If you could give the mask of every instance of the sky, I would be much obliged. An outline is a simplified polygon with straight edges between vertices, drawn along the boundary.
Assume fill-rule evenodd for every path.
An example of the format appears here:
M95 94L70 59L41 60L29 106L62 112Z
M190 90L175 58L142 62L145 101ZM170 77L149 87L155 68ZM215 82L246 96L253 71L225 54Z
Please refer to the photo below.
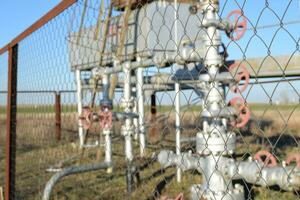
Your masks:
M2 47L23 31L41 17L46 13L52 8L60 2L60 0L1 0L0 3L0 46Z
M42 31L34 34L34 37L25 39L20 46L20 64L19 71L22 76L19 80L18 86L28 89L42 88L44 90L54 87L57 89L74 89L74 84L73 75L66 63L67 57L66 35L67 31L60 25L70 23L68 22L59 21L55 23L43 30L54 30L50 34ZM254 31L248 31L243 38L236 43L231 43L228 48L230 59L239 59L244 56L248 58L255 57L262 57L267 56L270 51L272 55L291 55L296 49L296 43L299 43L300 29L298 23L293 25L285 26L285 30L277 27L266 29L261 29L256 32L258 36L254 36ZM221 1L222 13L222 17L226 17L231 10L242 8L249 21L249 28L266 25L279 23L280 21L287 22L296 20L300 20L299 0L233 0ZM0 0L0 28L0 47L6 44L61 1L56 0ZM294 83L295 88L288 84L280 84L280 86L273 84L267 85L263 87L259 86L245 93L249 101L267 102L272 98L275 102L284 91L290 96L298 97L295 91L300 91L300 83ZM42 44L38 41L49 44L40 50L28 51L28 47L34 47L41 48ZM96 19L97 15L96 12L89 12L89 18ZM172 103L173 97L168 99L161 102ZM226 43L230 42L223 33L223 40ZM2 74L7 74L0 69L0 82ZM93 25L94 21L92 20L86 24ZM32 74L38 74L38 80ZM28 102L33 101L29 97ZM44 103L48 100L40 100ZM37 41L41 36L43 39ZM224 2L228 2L224 7ZM24 84L29 82L33 84ZM185 97L189 94L183 94ZM35 67L39 64L39 68ZM58 32L62 30L62 33Z

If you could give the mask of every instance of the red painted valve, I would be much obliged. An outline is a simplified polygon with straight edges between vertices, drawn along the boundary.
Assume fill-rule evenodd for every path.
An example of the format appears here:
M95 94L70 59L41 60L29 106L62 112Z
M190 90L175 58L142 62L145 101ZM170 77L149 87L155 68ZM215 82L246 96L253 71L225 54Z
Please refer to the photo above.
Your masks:
M228 69L234 77L235 81L236 84L232 85L230 88L231 91L235 93L240 93L244 92L249 84L250 80L250 74L245 65L237 63L234 63L230 65ZM240 86L239 87L239 83L243 80L244 80L244 84Z
M277 162L275 157L269 152L266 150L261 150L255 154L254 159L258 161L259 162L264 164L264 166L269 167L273 167L277 166Z
M243 128L247 124L250 119L250 114L251 116L250 110L246 104L244 99L240 97L234 97L234 98L230 100L229 105L235 108L237 112L237 118L233 121L230 124L235 127L239 128Z
M84 107L81 114L80 114L79 118L80 122L82 125L84 130L86 130L90 129L91 126L93 121L93 115L91 109L88 107Z
M288 156L286 160L286 164L289 165L293 163L294 161L296 163L296 167L300 168L300 154L299 153L297 154L292 154Z
M227 19L233 26L234 27L232 32L229 35L230 39L234 41L236 41L243 37L247 29L247 18L242 14L241 10L235 10L231 12L230 12L228 16L227 15Z
M101 110L99 113L99 117L100 125L102 129L106 128L110 128L108 129L112 128L112 112L109 110Z

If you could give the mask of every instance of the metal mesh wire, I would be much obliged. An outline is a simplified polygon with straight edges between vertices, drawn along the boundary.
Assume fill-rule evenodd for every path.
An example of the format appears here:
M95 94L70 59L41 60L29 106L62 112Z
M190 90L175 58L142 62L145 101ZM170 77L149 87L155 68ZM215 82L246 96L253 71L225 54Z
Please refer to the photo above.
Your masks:
M1 186L4 185L5 179L4 181L5 161L4 162L5 154L5 148L6 136L5 138L6 128L5 124L6 118L6 110L7 94L6 89L7 91L7 76L8 72L7 71L7 67L1 67L0 70L0 76L1 82L0 86L1 90L0 95L0 109L1 119L0 128L1 126L0 133L0 158L1 162L0 177L0 184ZM3 66L7 66L7 54L4 54L0 56L0 65Z
M107 138L100 123L95 120L102 112L105 87L105 72L115 70L117 77L111 75L108 81L114 92L111 111L114 115L110 134L112 146L112 169L70 175L56 184L51 194L51 199L172 199L183 194L184 199L300 199L299 104L300 98L299 15L299 0L233 1L221 0L218 11L214 10L217 0L203 1L186 0L170 1L116 0L112 2L104 0L80 0L18 44L16 161L15 199L41 199L48 180L57 172L70 167L103 162L106 158ZM0 56L0 187L4 186L6 97L7 93L7 53ZM89 120L95 121L84 133L84 145L80 147L79 140L80 127L88 121L86 117L80 122L79 117L87 110L92 111ZM141 66L143 79L143 97L139 95L138 69L134 66ZM247 26L242 26L233 34L229 22L247 22ZM145 129L146 147L142 157L140 151L140 136ZM208 10L213 8L216 20L208 23L206 19ZM229 31L215 31L211 37L209 29L219 23L220 27ZM211 49L216 49L221 58L210 59ZM220 71L212 75L212 67L219 64ZM129 136L132 146L132 152L125 143ZM143 111L138 107L138 101L143 98ZM231 14L233 18L227 18L228 14L237 9L241 12ZM142 111L145 115L144 122L138 121ZM294 155L295 162L289 163L289 155ZM138 117L127 117L136 113ZM127 71L129 66L134 70ZM241 36L239 40L232 39Z

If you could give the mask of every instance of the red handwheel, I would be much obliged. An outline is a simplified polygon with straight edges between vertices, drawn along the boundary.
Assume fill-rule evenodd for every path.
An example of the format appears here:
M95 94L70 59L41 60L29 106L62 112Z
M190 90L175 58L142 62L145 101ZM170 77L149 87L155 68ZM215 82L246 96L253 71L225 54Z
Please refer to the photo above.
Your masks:
M236 84L232 85L230 88L231 91L235 93L241 93L245 91L249 84L250 80L250 74L248 70L247 69L244 64L236 63L234 63L230 65L228 70L234 77ZM239 83L243 80L244 80L244 84L243 85L239 85Z
M99 119L100 125L102 129L106 128L110 128L108 129L112 128L112 112L109 110L105 111L100 111L99 114Z
M233 126L237 128L241 128L245 127L245 126L248 122L250 120L250 116L251 116L250 110L246 104L244 99L240 97L234 97L234 98L230 100L229 105L235 108L237 112L236 117L236 119L230 123Z
M289 165L293 163L294 162L296 163L296 167L299 168L300 168L300 155L299 153L297 154L292 154L288 156L286 160L286 164Z
M241 10L235 10L231 12L230 12L228 16L227 15L227 20L233 25L233 29L229 36L231 40L236 41L242 38L245 33L247 29L247 18L242 14Z
M91 126L93 121L92 116L93 118L91 110L89 107L84 107L81 114L80 113L79 119L81 123L84 130L86 130L90 129Z
M258 161L259 162L264 164L264 166L269 167L273 167L277 166L277 162L275 157L269 152L266 150L261 150L255 154L254 159Z

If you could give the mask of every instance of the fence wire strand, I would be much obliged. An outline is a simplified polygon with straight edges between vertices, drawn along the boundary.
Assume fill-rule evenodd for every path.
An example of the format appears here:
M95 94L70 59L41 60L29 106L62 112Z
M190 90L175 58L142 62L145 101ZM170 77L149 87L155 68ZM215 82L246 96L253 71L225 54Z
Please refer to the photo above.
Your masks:
M197 200L300 199L300 129L299 125L300 115L300 55L299 0L234 1L222 0L79 0L40 28L18 43L17 69L17 113L15 151L15 185L13 193L15 199L138 199L157 200L188 199ZM9 159L5 155L8 75L8 52L0 56L0 188L5 189L5 164ZM48 182L55 174L63 177L50 189Z

